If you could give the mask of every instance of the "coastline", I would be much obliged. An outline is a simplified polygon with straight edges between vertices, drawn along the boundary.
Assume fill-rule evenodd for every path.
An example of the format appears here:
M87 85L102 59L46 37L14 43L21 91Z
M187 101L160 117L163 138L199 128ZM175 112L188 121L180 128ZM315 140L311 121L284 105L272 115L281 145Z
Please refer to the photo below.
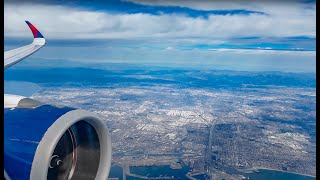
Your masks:
M287 171L276 169L261 167L252 167L254 168L244 169L245 170L249 170L253 171L262 170L269 170L276 171L280 172L289 173L300 175L306 176L314 178L315 178L317 177L312 175L300 173L295 172Z

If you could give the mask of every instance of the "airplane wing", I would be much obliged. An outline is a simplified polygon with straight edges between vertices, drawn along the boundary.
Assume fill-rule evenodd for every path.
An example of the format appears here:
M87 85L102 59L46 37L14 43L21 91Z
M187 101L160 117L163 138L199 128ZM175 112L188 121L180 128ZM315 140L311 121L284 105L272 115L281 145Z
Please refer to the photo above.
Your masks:
M19 48L4 52L4 69L6 69L19 62L25 58L29 56L40 49L40 48L44 46L46 42L44 37L43 36L30 22L26 21L27 24L31 30L33 34L34 38L33 42L30 44Z
M112 155L112 148L110 135L103 117L87 111L70 107L62 107L53 105L45 104L30 98L5 93L4 98L4 164L4 179L10 180L67 179L91 179L104 180L108 178L111 165ZM4 69L10 67L38 50L45 45L45 40L41 33L30 23L26 21L34 36L34 41L29 45L9 51L4 53Z

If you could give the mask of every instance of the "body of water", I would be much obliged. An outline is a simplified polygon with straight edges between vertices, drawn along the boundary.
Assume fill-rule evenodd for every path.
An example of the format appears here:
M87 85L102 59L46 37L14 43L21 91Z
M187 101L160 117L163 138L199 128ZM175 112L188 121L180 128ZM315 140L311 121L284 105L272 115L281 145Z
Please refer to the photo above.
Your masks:
M173 169L169 166L171 165L164 165L160 166L130 166L130 173L147 177L171 177L174 179L187 179L186 176L187 172L189 171L189 167L187 166L182 167L184 168L178 169Z
M292 173L279 171L273 170L259 169L259 172L249 173L244 176L249 177L250 180L313 180L317 179L315 177L307 176L299 174Z
M186 177L186 175L190 169L186 166L180 169L173 169L168 165L164 165L160 166L130 166L130 172L135 175L147 177L150 179L161 179L161 177L173 177L170 179L190 179ZM259 169L259 172L245 173L238 173L244 175L247 179L254 180L310 180L315 180L316 178L314 177L298 174L280 171L273 170ZM122 174L122 168L118 166L114 166L116 167L111 168L110 177L118 177L119 179L123 179ZM142 178L130 176L127 175L126 178L128 180L137 180ZM199 180L204 180L206 175L199 175L193 177Z
M7 94L11 94L18 95L22 96L29 97L38 92L42 89L40 86L35 83L20 81L4 81L4 93Z

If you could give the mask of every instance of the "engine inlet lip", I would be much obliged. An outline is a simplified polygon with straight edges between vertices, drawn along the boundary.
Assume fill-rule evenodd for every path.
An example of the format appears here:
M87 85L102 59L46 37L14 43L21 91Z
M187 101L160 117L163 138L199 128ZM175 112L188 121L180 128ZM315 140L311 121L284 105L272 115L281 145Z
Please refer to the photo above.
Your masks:
M57 144L64 133L74 124L80 121L85 121L93 126L98 136L100 144L100 149L104 150L103 156L100 156L99 165L98 170L96 176L96 180L104 180L108 177L111 165L112 152L111 151L111 139L106 125L102 117L93 113L81 109L79 110L73 110L66 113L57 119L47 130L43 136L38 146L32 163L30 175L30 180L47 179L48 167L50 163L50 159Z

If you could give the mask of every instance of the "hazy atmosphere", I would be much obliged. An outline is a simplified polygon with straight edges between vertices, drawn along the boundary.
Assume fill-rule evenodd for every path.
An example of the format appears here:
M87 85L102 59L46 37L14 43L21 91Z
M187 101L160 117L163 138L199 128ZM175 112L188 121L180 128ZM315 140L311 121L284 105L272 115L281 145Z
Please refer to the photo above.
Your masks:
M101 62L147 64L210 69L253 70L308 72L315 72L316 24L316 12L315 1L218 1L213 2L201 0L196 2L190 0L180 1L160 0L141 1L129 0L123 1L119 0L101 1L6 1L4 12L5 48L10 49L31 41L29 30L23 21L28 20L38 27L47 39L47 47L32 57L27 61L34 62L30 59L40 59L53 60L62 59L90 63Z

